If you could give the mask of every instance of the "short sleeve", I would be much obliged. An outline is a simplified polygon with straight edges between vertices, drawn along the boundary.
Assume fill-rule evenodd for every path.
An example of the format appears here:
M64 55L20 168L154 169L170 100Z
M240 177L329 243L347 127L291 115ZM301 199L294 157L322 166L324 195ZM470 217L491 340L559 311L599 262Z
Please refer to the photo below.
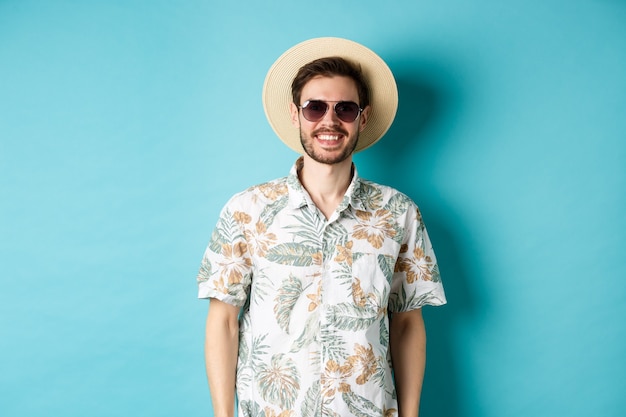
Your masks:
M446 303L446 299L435 254L419 210L415 205L411 204L408 209L403 232L404 236L394 269L389 304L389 311L394 312L404 312L420 308L426 305L440 306Z
M252 274L252 262L245 236L241 226L241 218L247 216L244 212L234 209L231 204L232 200L222 210L209 243L204 253L197 278L198 286L198 298L215 298L221 301L237 306L242 306L248 297Z

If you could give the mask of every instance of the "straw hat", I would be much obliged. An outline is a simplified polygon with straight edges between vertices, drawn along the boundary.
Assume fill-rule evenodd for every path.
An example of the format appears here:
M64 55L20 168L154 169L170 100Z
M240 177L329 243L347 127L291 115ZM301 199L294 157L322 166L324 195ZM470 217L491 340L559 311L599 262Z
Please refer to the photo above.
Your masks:
M283 142L292 149L300 154L305 153L300 142L299 132L293 125L290 118L289 105L292 101L291 84L299 69L306 64L314 60L325 57L338 56L360 65L370 91L370 114L366 127L360 134L355 152L365 149L377 142L388 130L394 120L398 103L398 95L396 83L392 73L384 61L373 51L356 42L341 38L323 37L305 41L294 46L279 57L268 71L263 88L263 102L265 113L272 128Z

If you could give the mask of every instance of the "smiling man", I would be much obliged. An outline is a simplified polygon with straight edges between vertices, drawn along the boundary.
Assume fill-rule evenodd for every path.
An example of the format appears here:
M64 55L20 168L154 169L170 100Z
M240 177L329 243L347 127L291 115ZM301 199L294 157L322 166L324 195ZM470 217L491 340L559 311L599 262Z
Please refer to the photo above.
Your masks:
M397 109L397 91L392 72L374 52L355 42L336 38L317 38L298 44L280 56L267 74L263 95L266 116L280 139L301 155L288 176L252 187L232 197L223 209L204 256L198 277L199 297L211 299L206 328L206 366L215 417L233 417L236 404L239 416L417 416L425 364L426 336L421 310L424 305L442 305L446 302L433 249L417 206L405 195L392 188L359 178L351 156L377 142L391 126Z

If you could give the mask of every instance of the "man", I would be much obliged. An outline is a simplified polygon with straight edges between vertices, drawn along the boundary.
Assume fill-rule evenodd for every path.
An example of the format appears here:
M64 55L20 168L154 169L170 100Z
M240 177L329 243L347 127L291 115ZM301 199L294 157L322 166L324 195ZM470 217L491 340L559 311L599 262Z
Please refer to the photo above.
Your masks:
M391 71L375 53L359 44L344 39L318 38L296 45L278 59L268 73L263 92L265 112L277 135L291 148L302 154L287 177L256 186L234 196L225 206L207 248L198 277L200 298L211 298L206 327L206 365L215 417L233 417L236 391L239 416L267 417L282 416L417 416L425 363L425 330L420 308L425 305L440 305L446 302L434 254L418 209L410 199L396 190L359 178L351 156L379 140L391 125L397 108L397 90Z

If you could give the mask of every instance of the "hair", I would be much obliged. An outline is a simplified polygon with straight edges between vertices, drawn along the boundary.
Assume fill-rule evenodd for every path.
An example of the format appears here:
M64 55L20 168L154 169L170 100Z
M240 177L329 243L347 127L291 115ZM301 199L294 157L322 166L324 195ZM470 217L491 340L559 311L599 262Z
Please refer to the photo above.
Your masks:
M311 79L321 76L325 77L342 76L350 78L355 82L357 88L361 109L369 105L369 89L360 67L360 65L353 63L341 57L325 57L310 62L299 69L292 83L292 96L294 104L300 105L301 94L304 87Z

